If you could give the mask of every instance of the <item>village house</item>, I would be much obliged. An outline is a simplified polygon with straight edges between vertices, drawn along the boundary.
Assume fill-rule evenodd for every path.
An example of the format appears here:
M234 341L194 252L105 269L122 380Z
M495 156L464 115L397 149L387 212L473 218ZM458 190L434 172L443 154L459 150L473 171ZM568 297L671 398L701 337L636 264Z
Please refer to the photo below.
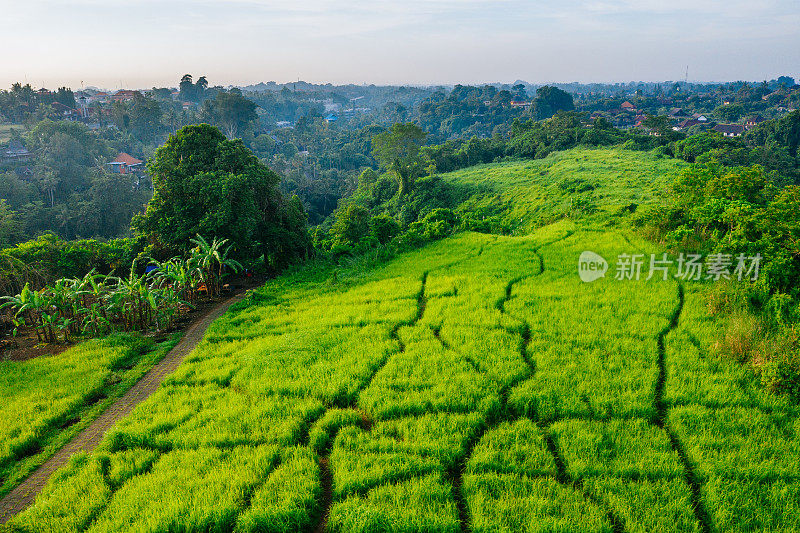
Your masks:
M675 108L671 108L668 114L671 118L689 118L689 116L683 109L678 107L673 107Z
M83 117L81 111L72 108L59 102L53 102L50 106L58 113L62 120L75 121Z
M108 103L109 99L108 93L103 92L99 92L90 96L88 100L90 104L97 103L103 104Z
M525 109L531 106L532 102L528 101L513 99L510 102L511 107L514 108L518 108Z
M635 105L628 101L626 101L621 104L620 108L626 111L628 111L635 112L637 109Z
M754 116L748 117L745 121L747 128L748 129L752 128L765 121L766 119L759 115Z
M0 155L4 161L21 162L30 160L32 153L25 148L19 141L12 140L6 149L0 152Z
M696 125L700 124L699 120L692 118L686 119L680 122L672 128L675 131L682 131Z
M120 152L116 158L107 164L111 167L112 172L120 174L129 174L143 171L144 161L138 159L124 152Z
M745 130L745 126L737 124L719 124L714 126L713 130L719 133L726 137L739 137L743 134Z
M691 118L695 119L700 122L707 122L708 118L704 115L699 113L693 113Z

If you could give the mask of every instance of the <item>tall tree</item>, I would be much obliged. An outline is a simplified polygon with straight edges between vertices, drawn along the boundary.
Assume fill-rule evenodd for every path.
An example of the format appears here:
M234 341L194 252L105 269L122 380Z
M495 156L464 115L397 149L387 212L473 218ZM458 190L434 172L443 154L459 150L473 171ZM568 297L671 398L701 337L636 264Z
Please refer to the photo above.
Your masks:
M279 177L264 165L238 140L228 140L216 127L206 124L183 127L157 150L148 167L154 183L155 193L144 214L134 218L133 227L140 233L146 235L154 247L154 253L167 255L188 250L190 239L198 235L230 239L236 246L237 258L256 258L263 255L269 264L279 268L305 255L310 244L305 224L305 217L295 204L285 201L278 190Z
M191 102L196 101L196 88L193 82L193 78L191 74L184 74L181 79L179 86L180 96L183 101Z
M550 86L544 86L537 89L536 96L534 100L534 109L535 115L538 120L546 119L551 117L560 111L571 111L575 109L574 102L572 95L560 89Z
M241 135L244 131L257 117L256 111L257 106L254 102L244 97L237 88L227 92L222 91L217 94L215 100L205 100L201 114L204 119L221 128L230 139Z
M424 172L425 162L420 150L425 141L427 135L418 125L411 123L396 123L387 131L372 137L372 155L384 169L388 170L394 174L398 182L398 194L401 198L413 188L414 180Z

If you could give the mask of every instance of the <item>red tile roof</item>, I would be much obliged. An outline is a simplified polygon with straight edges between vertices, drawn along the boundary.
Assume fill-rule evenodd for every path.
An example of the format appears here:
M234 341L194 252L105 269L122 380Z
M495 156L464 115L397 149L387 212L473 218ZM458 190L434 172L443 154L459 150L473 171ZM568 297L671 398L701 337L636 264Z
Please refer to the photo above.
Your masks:
M127 153L121 152L116 158L108 164L124 164L128 166L138 165L143 163L143 161L135 158Z

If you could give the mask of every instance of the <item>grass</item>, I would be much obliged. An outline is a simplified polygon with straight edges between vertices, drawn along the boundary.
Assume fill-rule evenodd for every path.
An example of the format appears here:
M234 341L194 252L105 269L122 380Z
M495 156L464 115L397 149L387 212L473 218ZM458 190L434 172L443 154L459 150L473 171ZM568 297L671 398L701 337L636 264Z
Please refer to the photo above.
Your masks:
M56 355L36 358L21 362L0 361L0 481L0 494L5 494L47 459L73 436L82 430L114 401L120 397L177 343L177 335L157 345L139 336L119 334L102 340L93 340L76 346Z
M554 153L543 159L475 166L445 175L448 182L481 190L462 203L458 210L463 213L480 213L488 215L498 215L521 235L566 216L576 215L587 216L590 223L614 221L624 213L623 208L655 202L662 198L669 183L687 165L679 160L654 156L648 152L634 152L618 148L578 149Z
M729 324L706 304L714 286L661 280L619 281L614 278L614 260L622 252L660 253L659 249L626 233L618 207L653 200L680 164L647 154L610 150L574 150L532 162L501 164L460 171L445 178L484 186L471 207L496 204L505 216L517 217L523 229L515 236L462 233L376 266L318 270L300 269L267 283L214 323L199 346L155 394L114 427L94 454L78 456L51 481L34 506L11 522L20 531L213 531L458 532L462 531L617 532L799 531L800 429L796 406L766 392L734 360L717 356L713 343ZM565 191L578 178L591 181L596 213L578 222L563 218ZM589 249L612 263L606 277L587 285L577 278L578 256Z

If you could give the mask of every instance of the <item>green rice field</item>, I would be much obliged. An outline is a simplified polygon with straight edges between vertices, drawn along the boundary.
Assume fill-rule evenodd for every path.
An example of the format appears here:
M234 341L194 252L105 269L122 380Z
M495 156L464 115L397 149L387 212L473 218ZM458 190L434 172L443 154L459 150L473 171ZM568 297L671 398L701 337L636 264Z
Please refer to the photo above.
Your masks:
M578 256L589 249L612 261L621 253L661 253L656 247L620 229L563 219L535 230L532 223L516 237L463 232L375 267L316 271L302 269L269 282L212 324L201 344L155 393L108 433L97 452L77 455L53 477L31 507L8 523L12 531L39 532L407 532L800 532L800 423L797 406L769 393L738 363L714 356L711 348L724 322L705 305L712 284L661 279L615 280L613 268L599 280L585 284L578 278ZM522 162L481 168L508 176L509 184L473 202L505 202L513 213L547 190ZM607 176L628 176L613 169L614 151L597 150L534 162L551 173L556 165L613 165ZM622 161L630 174L640 164L649 185L630 192L646 202L664 163L643 154L641 161ZM607 207L632 201L617 181L600 177L597 193ZM33 428L70 411L68 390L62 403L19 423ZM467 169L448 178L465 182L478 179L478 169ZM10 429L23 443L27 429Z

